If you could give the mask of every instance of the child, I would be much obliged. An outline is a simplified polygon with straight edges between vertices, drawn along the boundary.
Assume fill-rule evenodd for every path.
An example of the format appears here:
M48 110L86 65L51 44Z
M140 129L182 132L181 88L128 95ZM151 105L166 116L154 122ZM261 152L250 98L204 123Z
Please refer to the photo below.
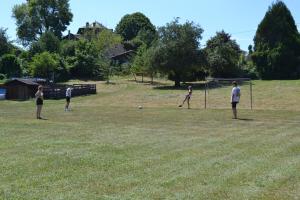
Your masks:
M237 104L239 103L241 94L240 89L238 86L236 81L235 81L231 84L233 84L233 88L231 94L231 100L233 115L233 119L237 119Z
M69 111L69 107L71 98L71 94L72 90L69 86L66 91L66 100L65 111Z
M178 106L181 107L182 107L187 100L188 108L189 110L190 108L190 101L192 94L192 86L188 86L188 93L185 98L181 105Z

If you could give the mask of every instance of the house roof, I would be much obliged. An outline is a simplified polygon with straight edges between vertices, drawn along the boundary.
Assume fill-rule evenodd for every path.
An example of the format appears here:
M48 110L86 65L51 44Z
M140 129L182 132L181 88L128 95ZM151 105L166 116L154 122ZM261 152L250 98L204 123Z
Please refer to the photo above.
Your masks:
M118 44L108 50L106 53L106 56L112 59L117 57L129 54L133 52L135 52L131 50L127 51L126 50L124 46L125 45L119 44Z
M81 35L82 34L83 34L86 29L92 30L99 29L97 30L109 29L100 23L96 21L92 23L88 23L87 21L86 25L79 28L77 34Z

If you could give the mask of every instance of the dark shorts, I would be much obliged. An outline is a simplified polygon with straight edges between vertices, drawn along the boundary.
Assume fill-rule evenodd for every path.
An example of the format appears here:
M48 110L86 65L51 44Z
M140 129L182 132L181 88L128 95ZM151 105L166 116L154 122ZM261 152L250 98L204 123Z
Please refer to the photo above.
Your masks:
M231 105L232 103L232 108L236 108L238 103L239 102L232 102Z
M67 96L66 98L66 102L68 102L69 104L70 100L70 97Z
M39 97L36 101L36 105L43 105L43 100L40 98Z

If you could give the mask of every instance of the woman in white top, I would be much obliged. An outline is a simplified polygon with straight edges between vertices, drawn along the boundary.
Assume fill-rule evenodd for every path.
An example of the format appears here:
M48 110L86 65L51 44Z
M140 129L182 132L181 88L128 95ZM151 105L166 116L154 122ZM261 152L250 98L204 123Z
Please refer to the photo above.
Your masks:
M36 115L37 119L43 119L41 118L41 114L43 103L44 98L43 95L43 88L40 84L40 86L38 86L38 90L35 95L36 99L36 103L37 109Z

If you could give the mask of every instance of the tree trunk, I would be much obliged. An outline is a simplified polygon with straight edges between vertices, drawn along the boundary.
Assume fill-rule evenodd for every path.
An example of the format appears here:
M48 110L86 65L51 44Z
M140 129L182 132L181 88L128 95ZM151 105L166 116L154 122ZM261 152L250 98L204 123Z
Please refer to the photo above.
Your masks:
M175 81L174 79L175 83L175 87L180 87L180 85L181 79L179 74L175 74Z

